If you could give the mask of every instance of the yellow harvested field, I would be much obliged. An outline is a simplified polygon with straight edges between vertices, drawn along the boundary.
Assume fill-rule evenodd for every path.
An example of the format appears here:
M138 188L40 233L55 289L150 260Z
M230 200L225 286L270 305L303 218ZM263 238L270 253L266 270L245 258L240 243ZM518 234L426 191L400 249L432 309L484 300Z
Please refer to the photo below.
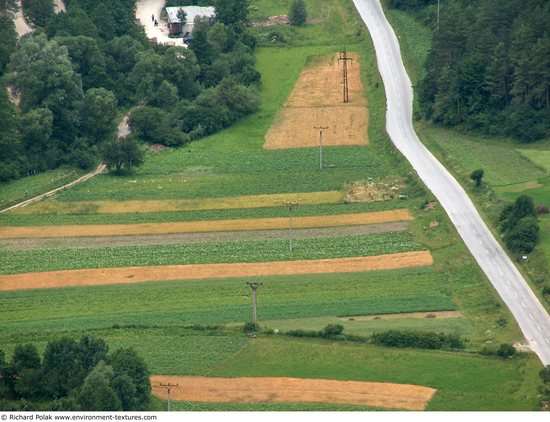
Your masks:
M243 263L200 264L109 268L72 270L7 275L0 275L0 291L98 285L125 284L171 280L185 280L282 275L360 272L432 265L433 259L429 251L416 251L401 253L373 256L330 259Z
M0 227L0 239L17 238L79 237L96 236L109 236L159 234L189 233L258 230L283 229L288 228L288 218L264 218L260 219L251 219L181 222L141 224L95 225L47 226ZM332 215L322 216L293 217L293 228L312 228L335 227L371 224L411 220L412 216L407 208L398 210L353 214Z
M231 197L171 200L148 200L65 202L47 201L16 210L12 214L107 214L130 213L141 213L183 211L236 209L251 208L274 207L282 206L284 202L297 202L303 205L334 204L342 202L345 193L338 191L326 191L322 192L292 193L240 196Z
M266 136L264 145L264 149L281 149L311 147L319 147L319 131L313 127L318 126L324 126L328 127L323 133L323 146L368 145L368 115L367 102L364 96L363 87L360 77L360 69L359 58L357 54L348 54L352 59L352 64L348 64L349 103L343 103L343 64L338 62L338 55L333 56L315 57L315 61L308 64L302 72L283 108L277 114L271 127Z
M160 399L166 399L166 391L159 383L178 385L182 388L174 388L171 392L171 399L177 401L227 403L319 403L338 404L420 411L425 409L427 403L433 396L437 390L432 388L414 385L372 382L290 378L258 377L224 378L181 376L153 375L151 378L152 394Z

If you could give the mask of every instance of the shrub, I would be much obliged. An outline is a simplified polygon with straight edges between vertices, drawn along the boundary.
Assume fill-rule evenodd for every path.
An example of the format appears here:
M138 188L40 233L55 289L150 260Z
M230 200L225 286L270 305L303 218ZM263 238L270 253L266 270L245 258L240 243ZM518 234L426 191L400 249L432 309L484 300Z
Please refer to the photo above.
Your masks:
M254 322L248 322L244 324L243 328L243 332L247 333L251 333L256 331L258 327Z
M464 340L455 334L448 334L431 332L415 331L409 331L390 330L380 333L374 333L371 337L371 341L375 344L391 347L405 348L407 347L425 349L438 349L457 350L464 349Z
M326 338L332 338L332 337L341 335L344 329L344 327L340 324L329 324L325 327L324 327L320 334L321 337Z
M301 26L307 23L307 9L304 0L293 0L289 12L289 20L291 25L297 26Z
M501 356L499 357L507 358L515 356L517 353L516 349L511 344L507 344L503 343L499 347L496 352L496 355Z
M313 338L320 337L320 332L315 330L311 330L295 329L296 330L291 330L285 333L286 335L294 337L309 337Z

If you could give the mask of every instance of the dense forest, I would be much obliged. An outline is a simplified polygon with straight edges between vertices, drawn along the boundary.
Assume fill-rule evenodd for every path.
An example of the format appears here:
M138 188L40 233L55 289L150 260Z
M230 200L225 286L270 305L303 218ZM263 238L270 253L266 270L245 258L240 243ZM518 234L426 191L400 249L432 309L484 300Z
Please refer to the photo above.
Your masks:
M151 387L148 368L133 349L119 349L110 354L105 340L98 338L84 336L78 341L68 338L64 338L48 342L42 358L33 344L22 344L15 347L11 360L6 361L4 352L0 349L0 409L7 411L20 411L45 410L64 411L83 410L94 411L121 410L130 411L147 410L150 406Z
M418 87L422 112L425 117L443 125L478 131L490 135L509 136L524 142L530 142L550 136L550 2L546 0L445 0L440 2L440 18L437 24L437 0L390 0L390 6L410 12L433 29L433 43L426 62L426 75Z
M132 109L130 120L133 133L129 142L142 141L170 146L180 146L228 126L241 117L255 111L260 104L257 90L261 75L256 71L254 55L255 39L250 33L247 20L247 0L211 0L217 11L216 19L197 21L189 49L173 46L153 45L146 37L142 27L134 22L135 0L65 0L66 12L54 14L52 0L26 0L25 16L34 24L35 31L18 39L12 19L16 9L14 0L0 0L0 74L7 89L0 89L0 181L4 181L67 164L88 168L96 164L107 144L116 138L117 124L122 111Z

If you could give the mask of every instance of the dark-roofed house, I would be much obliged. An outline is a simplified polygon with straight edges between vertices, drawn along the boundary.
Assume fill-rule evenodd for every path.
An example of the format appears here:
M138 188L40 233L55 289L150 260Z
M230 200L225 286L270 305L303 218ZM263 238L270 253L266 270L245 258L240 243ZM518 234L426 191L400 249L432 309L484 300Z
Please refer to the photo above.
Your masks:
M170 35L188 34L192 33L194 26L195 18L200 17L212 18L215 14L215 7L187 6L177 6L175 7L166 7L168 26ZM186 22L184 26L178 16L179 10L184 10L186 17Z

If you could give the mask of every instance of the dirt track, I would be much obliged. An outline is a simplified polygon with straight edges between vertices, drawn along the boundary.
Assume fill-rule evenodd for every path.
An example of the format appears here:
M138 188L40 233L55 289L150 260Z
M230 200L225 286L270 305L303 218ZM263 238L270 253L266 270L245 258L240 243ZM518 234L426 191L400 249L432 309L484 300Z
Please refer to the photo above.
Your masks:
M433 261L430 251L417 251L394 254L364 257L312 260L267 262L250 263L210 264L176 265L164 266L110 268L58 271L7 275L0 275L0 291L5 291L61 287L119 284L126 284L170 280L186 280L220 278L307 274L362 272L367 271L432 265Z
M437 390L431 388L413 385L371 382L326 380L320 379L274 378L266 377L220 378L153 375L151 379L153 396L166 400L166 390L158 385L161 383L179 384L180 388L174 388L171 393L171 399L176 401L234 403L324 403L341 404L407 410L424 410L428 401L432 398Z
M338 55L333 56L317 57L304 68L289 97L283 108L278 112L270 129L265 139L264 148L269 149L279 149L309 147L319 147L319 133L314 126L328 126L323 135L323 146L364 145L368 144L367 132L368 128L368 112L367 105L360 76L360 66L357 54L347 54L353 61L348 66L349 103L343 103L343 64L338 62Z
M15 238L66 237L95 236L112 236L154 234L211 232L254 230L284 229L288 227L288 218L279 218L245 219L205 221L141 224L95 225L49 226L8 227L0 227L0 239ZM407 208L397 210L355 214L346 214L322 216L293 217L293 228L311 228L349 226L411 220L412 216Z

